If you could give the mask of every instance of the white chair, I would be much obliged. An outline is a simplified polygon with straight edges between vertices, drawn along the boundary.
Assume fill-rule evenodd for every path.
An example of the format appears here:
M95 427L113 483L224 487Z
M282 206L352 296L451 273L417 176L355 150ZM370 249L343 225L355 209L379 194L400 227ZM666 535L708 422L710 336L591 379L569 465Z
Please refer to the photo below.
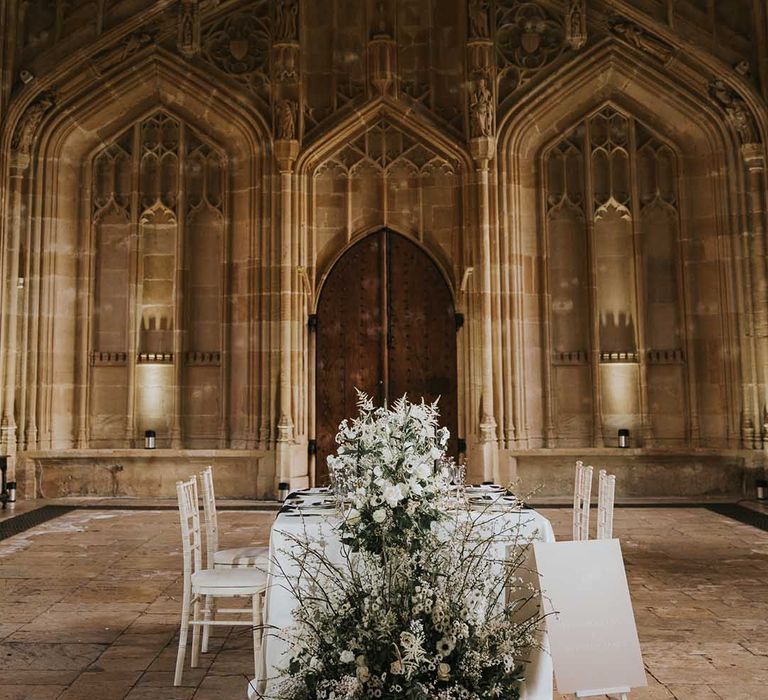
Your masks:
M613 536L613 522L614 508L615 486L615 475L609 475L604 469L599 471L598 505L597 518L597 528L596 539L611 539Z
M219 549L217 512L215 498L212 466L208 467L200 473L200 481L202 489L203 508L205 517L206 549L206 560L208 569L227 567L255 567L267 570L269 562L269 546L258 546L224 549Z
M186 482L177 482L177 493L181 525L183 560L183 599L178 652L174 680L175 687L181 684L189 627L193 625L191 667L196 667L199 659L200 625L207 629L212 625L223 626L248 626L252 628L254 651L254 668L257 679L262 664L261 655L262 621L262 596L267 586L267 575L262 571L252 568L202 569L202 551L197 486L195 477ZM252 620L200 620L201 600L218 597L251 597L251 608L219 609L220 613L234 614L251 613Z
M217 512L215 498L212 466L208 467L200 473L200 479L205 520L206 546L206 560L208 569L216 569L246 567L255 567L267 573L269 562L269 547L260 546L224 549L219 549ZM211 598L205 598L203 618L205 622L215 617L215 601ZM207 624L203 626L202 653L208 653L210 628Z
M576 462L576 469L574 489L573 532L573 540L579 541L589 539L590 504L593 472L593 466L585 466L581 460Z

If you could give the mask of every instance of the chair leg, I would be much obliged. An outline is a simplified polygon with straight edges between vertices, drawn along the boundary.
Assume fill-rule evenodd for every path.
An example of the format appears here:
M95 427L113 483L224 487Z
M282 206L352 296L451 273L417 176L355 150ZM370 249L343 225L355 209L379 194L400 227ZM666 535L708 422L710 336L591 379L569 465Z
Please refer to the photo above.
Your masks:
M261 595L260 593L253 596L252 600L253 612L253 638L254 660L254 677L257 688L260 677L260 672L262 665L262 614Z
M204 615L204 622L206 623L210 622L215 601L212 596L205 596ZM202 653L207 653L209 644L210 628L208 624L203 624L202 643Z
M183 668L185 657L189 626L190 600L189 594L185 592L183 597L181 623L179 637L179 644L174 679L174 686L178 686L181 684Z
M191 668L195 668L198 667L200 647L201 629L199 624L193 626L192 641ZM197 596L193 605L193 618L195 622L201 622L200 598Z

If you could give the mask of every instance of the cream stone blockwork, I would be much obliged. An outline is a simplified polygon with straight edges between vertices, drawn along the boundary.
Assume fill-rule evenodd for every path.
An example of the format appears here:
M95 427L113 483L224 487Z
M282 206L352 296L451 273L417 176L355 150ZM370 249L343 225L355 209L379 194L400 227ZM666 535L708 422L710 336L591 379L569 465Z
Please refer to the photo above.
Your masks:
M458 436L473 478L542 480L552 494L562 487L559 471L588 450L618 473L618 495L740 494L764 466L768 424L768 271L766 267L766 96L768 92L768 20L761 0L703 4L692 0L568 0L365 0L241 0L88 3L44 0L20 4L0 0L0 262L3 282L0 288L0 449L31 497L44 487L93 494L110 488L99 467L110 450L128 450L132 466L119 478L126 493L152 492L152 470L174 475L199 454L255 456L243 473L242 495L268 495L283 480L300 487L314 479L315 337L311 325L325 278L344 252L366 235L386 226L420 245L443 273L461 319L457 335ZM618 427L632 429L632 454L613 452ZM156 430L161 451L138 458L146 429Z

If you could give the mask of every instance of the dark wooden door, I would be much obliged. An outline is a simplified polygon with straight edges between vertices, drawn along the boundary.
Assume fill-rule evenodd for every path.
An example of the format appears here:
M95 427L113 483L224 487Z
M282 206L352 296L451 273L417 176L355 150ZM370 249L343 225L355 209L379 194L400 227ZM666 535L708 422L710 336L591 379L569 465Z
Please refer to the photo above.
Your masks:
M418 246L400 235L384 230L367 237L350 248L334 266L323 288L317 310L316 373L316 483L325 483L327 479L326 457L336 451L335 437L340 420L356 415L356 387L371 395L378 402L391 401L405 394L413 401L440 399L441 422L451 430L451 452L455 454L457 417L456 322L451 292L438 268Z

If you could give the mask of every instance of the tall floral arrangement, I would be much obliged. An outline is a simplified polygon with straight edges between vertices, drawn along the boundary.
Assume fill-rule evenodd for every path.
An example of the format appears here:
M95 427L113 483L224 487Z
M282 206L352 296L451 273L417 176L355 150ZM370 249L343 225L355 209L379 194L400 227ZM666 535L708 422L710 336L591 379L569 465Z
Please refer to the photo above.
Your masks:
M449 436L447 428L439 427L437 404L412 404L404 397L395 402L392 408L376 407L368 396L359 394L359 417L341 423L336 439L338 445L337 454L328 458L329 471L337 497L346 512L341 528L343 541L356 549L379 552L388 547L412 550L419 547L424 535L441 516L441 502L449 491L450 483L447 469L443 468Z
M498 513L471 511L452 489L446 472L441 467L448 439L447 429L438 427L437 406L400 400L391 409L375 408L367 397L361 397L359 418L340 425L338 454L328 462L338 495L341 534L344 545L341 558L329 559L322 545L305 537L292 537L287 555L300 573L288 581L298 602L294 627L286 633L292 649L289 666L275 696L292 700L380 698L387 700L447 700L519 697L525 662L535 642L540 620L533 587L521 583L528 541L522 537L519 525Z

